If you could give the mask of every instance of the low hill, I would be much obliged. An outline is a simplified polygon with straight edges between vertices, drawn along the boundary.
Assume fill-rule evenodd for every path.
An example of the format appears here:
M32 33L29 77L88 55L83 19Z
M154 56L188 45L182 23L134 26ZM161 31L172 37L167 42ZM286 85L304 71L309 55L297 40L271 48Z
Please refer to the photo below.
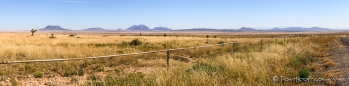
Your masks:
M247 31L251 31L256 29L248 27L247 27L243 27L238 30Z
M145 25L141 25L143 24L139 25L134 25L126 29L129 30L151 30Z
M61 28L60 26L56 25L49 25L44 28L39 30L69 30L67 29Z
M106 30L100 27L96 27L94 28L83 29L86 31L97 31Z
M278 27L274 28L271 30L278 31L324 31L333 30L331 29L326 28L314 27L309 28L295 27L281 28L276 28Z
M152 30L172 30L170 28L164 27L156 27Z

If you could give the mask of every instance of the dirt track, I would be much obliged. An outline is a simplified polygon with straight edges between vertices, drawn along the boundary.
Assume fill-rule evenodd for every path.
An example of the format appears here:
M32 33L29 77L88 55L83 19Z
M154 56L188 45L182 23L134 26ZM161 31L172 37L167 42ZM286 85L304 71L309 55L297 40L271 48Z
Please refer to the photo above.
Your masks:
M349 38L345 38L344 40L339 39L338 41L340 45L339 45L338 49L330 52L330 54L334 56L334 58L332 58L332 61L336 62L339 65L329 68L330 69L340 69L343 73L342 79L343 78L347 79L344 81L339 82L338 84L342 86L346 86L349 85L349 43L348 45L349 41Z

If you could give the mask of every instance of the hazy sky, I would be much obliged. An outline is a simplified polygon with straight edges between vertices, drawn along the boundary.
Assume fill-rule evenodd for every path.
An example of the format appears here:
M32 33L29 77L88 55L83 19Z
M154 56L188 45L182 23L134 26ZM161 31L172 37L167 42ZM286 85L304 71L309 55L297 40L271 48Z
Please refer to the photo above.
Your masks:
M101 27L105 29L116 29L120 28L125 29L133 25L145 24L150 28L161 26L175 29L200 28L231 29L235 29L243 27L250 27L260 29L266 28L295 26L300 27L313 27L313 26L338 29L349 28L349 0L0 0L0 30L25 30L38 27L43 28L49 25L59 25L63 28L77 30L95 27Z

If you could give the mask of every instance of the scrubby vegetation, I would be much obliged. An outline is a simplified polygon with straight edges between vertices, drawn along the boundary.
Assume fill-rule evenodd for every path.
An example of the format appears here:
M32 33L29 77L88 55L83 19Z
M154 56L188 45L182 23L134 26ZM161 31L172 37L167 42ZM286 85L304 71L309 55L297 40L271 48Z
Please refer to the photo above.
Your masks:
M212 44L222 44L226 42L237 42L232 45L230 44L226 45L184 50L171 51L170 56L170 65L167 71L166 52L158 52L154 53L110 58L56 62L1 65L1 70L0 75L7 77L13 78L30 75L39 79L50 77L62 77L69 78L67 84L82 85L97 85L101 86L130 85L202 85L208 86L223 85L310 85L313 83L275 82L272 80L273 76L298 77L327 77L326 73L322 74L315 74L311 72L318 72L323 68L337 65L330 60L320 58L328 56L328 51L335 46L332 42L337 38L333 36L320 36L316 37L306 36L301 36L275 41L275 38L281 35L273 35L269 36L263 35L224 35L214 36L210 38L208 35L187 35L172 37L165 34L159 34L155 36L148 36L145 34L133 36L119 36L108 35L108 37L101 37L97 35L78 35L85 39L77 39L73 37L58 35L54 40L47 38L47 35L36 35L35 37L27 38L23 35L13 34L1 34L0 38L2 38L0 48L2 52L0 52L3 61L22 60L26 60L62 58L82 58L86 57L133 53L178 48L185 48L193 46L205 46L207 41ZM5 37L9 36L20 40L12 40ZM318 61L324 62L320 65L313 65ZM12 81L16 84L24 84L20 81L16 82ZM259 44L262 37L263 45ZM336 77L335 75L330 77Z

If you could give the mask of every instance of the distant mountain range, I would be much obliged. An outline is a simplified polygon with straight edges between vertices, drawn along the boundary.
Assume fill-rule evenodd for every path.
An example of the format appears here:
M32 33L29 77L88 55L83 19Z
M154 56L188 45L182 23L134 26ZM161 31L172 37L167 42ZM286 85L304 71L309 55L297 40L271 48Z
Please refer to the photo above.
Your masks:
M256 29L248 27L243 27L241 28L236 30L232 29L219 29L205 28L199 28L185 29L180 29L183 31L253 31Z
M238 30L245 31L251 31L256 29L248 27L247 27L243 27Z
M142 25L134 25L126 29L127 30L172 30L170 28L164 27L156 27L153 29L151 29L145 25L141 24Z
M46 27L42 29L38 29L41 30L69 30L67 29L61 28L60 26L56 25L50 25L46 26Z
M328 28L313 27L309 28L295 27L281 28L276 28L278 27L274 28L271 30L278 31L324 31L333 30Z
M257 30L253 28L249 27L243 27L239 29L221 29L203 28L199 28L185 29L173 30L169 28L165 27L156 27L152 29L149 29L146 25L140 24L142 25L134 25L126 29L127 30L147 31L153 31L151 30L158 31L328 31L333 30L328 28L314 27L309 28L297 27L280 28L276 28L278 27L268 30ZM52 31L59 30L70 30L61 27L57 25L49 25L44 28L38 30L49 31L54 30ZM107 30L100 27L96 27L92 28L82 29L85 31L102 31ZM116 30L114 31L121 31L122 29L120 28ZM110 31L109 29L108 31Z
M100 27L96 27L94 28L83 29L86 31L97 31L106 30Z
M152 30L172 30L170 28L164 27L156 27Z

